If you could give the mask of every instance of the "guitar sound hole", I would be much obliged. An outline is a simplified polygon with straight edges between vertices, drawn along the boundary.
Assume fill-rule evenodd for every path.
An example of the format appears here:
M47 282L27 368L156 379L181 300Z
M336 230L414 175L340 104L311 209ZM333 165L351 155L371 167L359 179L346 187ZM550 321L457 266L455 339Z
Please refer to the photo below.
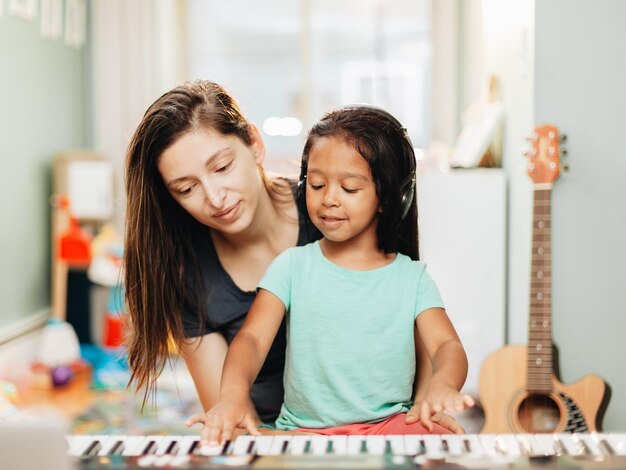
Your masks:
M518 410L518 419L524 431L530 433L551 433L556 431L559 425L561 416L559 408L557 404L550 396L537 394L531 394L522 401Z

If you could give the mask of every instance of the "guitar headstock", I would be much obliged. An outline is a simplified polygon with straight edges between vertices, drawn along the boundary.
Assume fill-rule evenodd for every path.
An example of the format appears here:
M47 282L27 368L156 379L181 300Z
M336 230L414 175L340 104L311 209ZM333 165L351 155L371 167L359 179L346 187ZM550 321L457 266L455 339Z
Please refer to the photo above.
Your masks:
M565 139L566 135L559 135L559 131L557 127L552 125L543 125L536 128L529 140L531 145L527 153L528 157L527 172L530 177L535 184L552 184L557 178L561 169L561 165L560 158L562 153L566 153L561 148L561 144Z

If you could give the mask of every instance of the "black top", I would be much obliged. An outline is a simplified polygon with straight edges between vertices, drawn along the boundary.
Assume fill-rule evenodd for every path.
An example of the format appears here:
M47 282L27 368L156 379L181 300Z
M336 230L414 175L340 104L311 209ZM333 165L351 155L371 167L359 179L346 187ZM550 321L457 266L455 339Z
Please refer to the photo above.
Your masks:
M256 291L243 291L235 283L223 267L216 252L208 228L204 235L195 241L196 258L194 262L202 268L202 277L207 294L206 303L205 322L202 329L195 312L185 309L183 315L183 323L186 335L190 337L196 337L215 332L221 333L229 345L240 328L256 295ZM286 335L286 327L284 319L251 391L251 397L263 422L274 421L278 414L283 400L283 373L285 361ZM319 231L307 220L300 215L299 222L298 247L320 238Z

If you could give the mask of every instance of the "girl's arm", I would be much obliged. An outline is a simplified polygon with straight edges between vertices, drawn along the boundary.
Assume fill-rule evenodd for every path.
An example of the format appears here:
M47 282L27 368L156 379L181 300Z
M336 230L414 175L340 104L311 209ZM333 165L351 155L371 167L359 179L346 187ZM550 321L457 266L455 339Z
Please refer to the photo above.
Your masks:
M205 426L201 434L202 443L212 445L232 439L234 428L243 426L251 433L258 435L257 424L247 409L250 389L264 362L284 316L285 307L280 299L268 291L260 289L241 328L235 336L227 352L222 373L219 400L206 414Z
M431 308L419 313L416 322L417 328L432 365L432 375L429 380L428 387L421 401L420 408L420 420L428 429L432 429L431 415L442 411L455 412L474 405L474 400L468 395L462 395L460 391L466 379L468 367L467 357L460 340L446 312L441 308Z
M420 420L420 406L421 402L425 397L430 379L432 375L432 363L421 337L417 329L417 324L414 327L414 337L417 367L416 365L415 390L413 401L414 404L407 414L405 420L406 424L411 424ZM441 411L431 416L431 420L443 427L456 434L464 434L465 430L454 417Z

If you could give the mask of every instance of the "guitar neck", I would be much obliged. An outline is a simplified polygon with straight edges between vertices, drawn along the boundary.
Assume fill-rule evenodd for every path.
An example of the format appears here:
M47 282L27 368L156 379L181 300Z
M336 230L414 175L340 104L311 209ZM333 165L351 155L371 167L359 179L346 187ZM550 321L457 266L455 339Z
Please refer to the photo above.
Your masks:
M553 357L552 346L551 297L552 288L551 281L551 184L535 184L534 196L531 268L530 301L527 376L527 387L529 391L542 392L549 392L552 388Z

